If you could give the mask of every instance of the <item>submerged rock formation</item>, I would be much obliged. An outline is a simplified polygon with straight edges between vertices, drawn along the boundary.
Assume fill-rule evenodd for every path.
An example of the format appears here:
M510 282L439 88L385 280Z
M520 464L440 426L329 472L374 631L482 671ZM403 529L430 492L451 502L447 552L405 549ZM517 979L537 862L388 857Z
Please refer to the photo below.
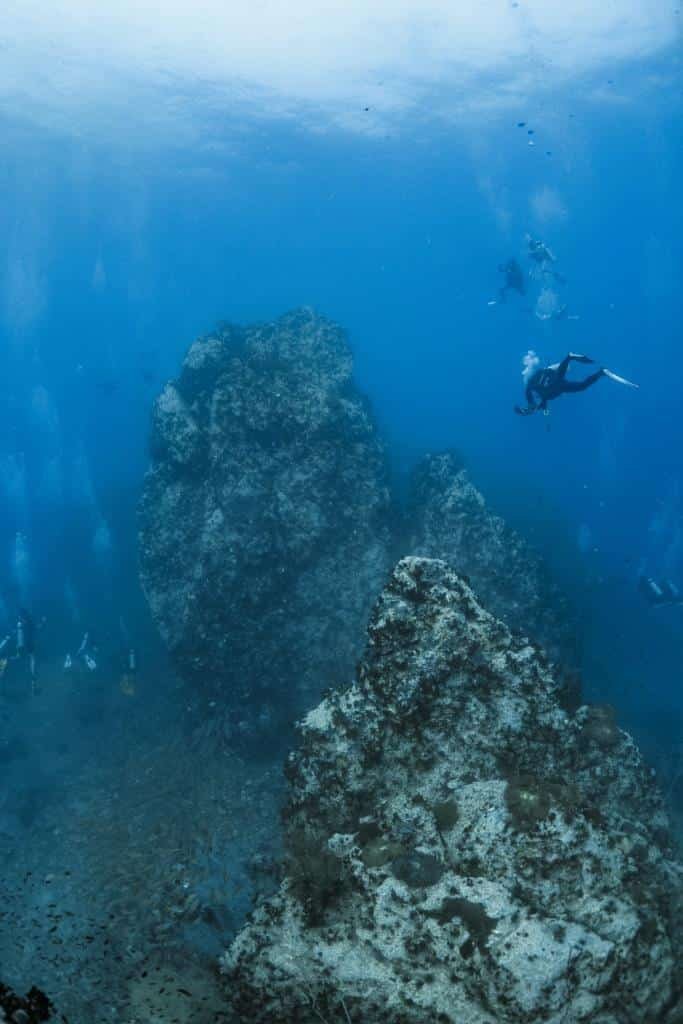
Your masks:
M154 406L151 465L141 505L141 580L153 615L183 677L203 694L220 695L221 706L304 707L320 694L320 682L347 681L360 651L367 616L389 568L388 494L384 453L367 406L352 383L352 356L340 327L304 309L271 323L243 329L227 326L192 344L178 380L168 384Z
M32 987L25 997L20 997L7 986L0 982L0 1024L38 1024L53 1019L54 1008L47 997L37 987Z
M410 557L400 562L374 610L366 653L354 685L325 699L303 722L301 744L286 765L291 790L286 816L287 873L278 894L262 903L223 960L228 997L240 1021L273 1024L322 1021L361 1024L483 1024L672 1022L681 1020L681 866L673 860L661 800L631 738L617 727L610 709L583 707L572 717L560 706L560 686L542 653L483 609L468 585L443 562Z
M425 457L413 473L407 518L408 541L403 553L445 560L470 583L478 598L491 613L504 620L511 630L525 633L543 646L550 657L568 666L576 663L577 630L573 615L566 600L551 579L540 558L523 539L487 508L484 498L471 482L457 453L447 452Z
M396 557L410 553L442 558L471 579L474 590L497 615L544 643L552 657L566 656L573 631L560 594L546 580L538 557L490 511L454 455L428 456L415 471L408 513L402 517L388 491L384 451L368 409L352 382L352 357L341 328L305 309L269 323L247 328L226 326L192 344L177 381L167 384L153 408L152 465L145 483L140 520L141 581L154 618L182 676L193 691L232 711L225 735L231 737L260 707L264 727L311 705L326 686L351 679L369 612Z

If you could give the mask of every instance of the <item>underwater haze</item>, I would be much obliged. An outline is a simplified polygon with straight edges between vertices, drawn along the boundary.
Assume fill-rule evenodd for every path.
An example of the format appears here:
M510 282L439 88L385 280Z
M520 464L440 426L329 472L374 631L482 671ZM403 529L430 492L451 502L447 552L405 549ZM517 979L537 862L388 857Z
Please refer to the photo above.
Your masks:
M157 400L198 337L232 338L226 323L248 330L303 308L342 327L353 355L352 387L369 402L369 435L354 411L337 442L385 451L387 503L366 464L347 469L350 506L365 486L378 489L352 529L386 531L369 561L383 580L408 549L411 479L424 456L452 450L486 503L544 565L558 596L554 625L571 633L585 703L612 706L656 773L679 839L683 832L683 419L680 388L683 305L682 9L676 0L492 0L484 5L457 0L290 0L169 0L161 6L148 0L5 0L0 15L0 371L0 714L0 982L23 994L37 984L72 1023L261 1020L229 1006L217 964L251 908L280 883L282 762L296 741L291 722L316 705L326 687L350 683L346 660L293 696L295 683L241 690L224 680L202 631L173 641L181 558L169 555L168 604L146 562L151 537L169 526L161 503L154 521L144 479L151 462L168 484ZM571 363L567 379L580 380L603 366L639 387L604 378L527 416L523 359L531 349L546 367L575 352L596 364ZM211 450L212 463L235 459L241 487L258 465L226 413L225 443ZM243 581L237 576L211 591L206 637ZM240 401L258 404L271 370L244 378ZM361 1020L341 1001L334 1012L311 999L313 1020ZM252 706L215 721L226 689ZM197 460L188 494L199 493L209 471ZM287 388L309 371L296 363L281 372ZM344 499L336 490L320 507L333 519ZM285 502L273 533L296 529ZM365 647L361 626L346 652L352 661ZM380 589L358 598L359 623ZM243 515L261 529L257 500ZM504 288L511 260L522 282ZM236 547L250 544L242 526L233 528ZM335 599L331 588L319 591L325 612ZM164 986L193 995L159 999ZM217 396L238 420L237 399ZM258 572L275 570L260 548Z

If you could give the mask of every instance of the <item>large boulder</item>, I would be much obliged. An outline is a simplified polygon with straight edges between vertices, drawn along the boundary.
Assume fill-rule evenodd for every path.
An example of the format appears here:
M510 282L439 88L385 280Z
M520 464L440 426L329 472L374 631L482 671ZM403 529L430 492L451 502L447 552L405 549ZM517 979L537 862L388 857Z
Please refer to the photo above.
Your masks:
M681 1020L681 868L672 855L661 799L632 739L617 727L609 707L582 707L572 716L561 706L561 686L540 650L483 609L469 586L445 562L410 557L400 562L374 609L366 653L353 686L329 696L303 720L300 745L286 763L291 792L285 817L286 875L277 895L261 903L222 961L228 998L239 1020L259 1024L324 1021L360 1024L531 1024L671 1022Z
M384 452L367 405L352 383L352 356L342 330L306 308L269 323L242 329L228 325L192 344L177 381L168 383L153 408L152 465L146 479L140 513L141 580L154 618L182 676L196 691L233 710L232 727L244 725L243 708L299 709L320 695L320 682L347 681L353 674L369 612L390 567L388 518L390 506Z

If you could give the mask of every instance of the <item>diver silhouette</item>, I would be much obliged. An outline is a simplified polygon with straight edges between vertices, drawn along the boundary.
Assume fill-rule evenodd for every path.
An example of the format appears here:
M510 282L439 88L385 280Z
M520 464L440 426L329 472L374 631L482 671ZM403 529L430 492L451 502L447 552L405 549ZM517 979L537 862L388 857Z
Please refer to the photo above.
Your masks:
M499 302L505 302L508 291L512 290L517 292L523 297L526 293L526 287L523 270L515 259L510 259L505 263L499 265L499 272L504 275L504 282L499 291Z
M537 368L540 360L531 350L524 359L526 386L525 392L527 404L527 408L515 407L514 411L519 415L526 416L538 411L547 412L547 403L564 394L581 392L586 390L603 377L607 377L617 382L634 388L638 386L602 367L581 381L572 381L565 379L571 361L590 365L595 361L586 355L570 353L559 363Z

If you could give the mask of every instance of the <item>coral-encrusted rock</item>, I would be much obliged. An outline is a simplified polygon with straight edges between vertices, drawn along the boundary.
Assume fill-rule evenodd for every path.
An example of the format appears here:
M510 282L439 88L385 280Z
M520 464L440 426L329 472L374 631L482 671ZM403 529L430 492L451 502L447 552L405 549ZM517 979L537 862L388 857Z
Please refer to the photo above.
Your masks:
M412 477L408 526L410 539L405 552L415 555L446 560L460 575L467 577L479 599L491 613L503 619L513 631L522 631L541 644L552 659L566 665L576 664L576 625L567 601L551 580L539 556L503 520L488 509L481 493L473 486L457 454L448 452L425 457L418 465Z
M47 997L37 987L32 987L25 997L18 996L8 987L0 982L0 1024L38 1024L53 1019L54 1008Z
M146 481L141 508L141 578L151 611L183 677L203 694L220 694L221 706L245 707L259 702L302 707L320 694L319 679L347 681L358 658L368 614L389 570L387 518L389 503L383 451L366 404L352 384L352 357L341 329L307 309L270 323L243 329L227 326L191 346L178 381L168 384L155 405L152 435L153 464Z
M301 746L287 764L291 788L286 824L287 872L278 895L260 905L223 960L228 995L240 1021L279 1024L325 1020L363 1024L527 1024L531 1022L617 1024L680 1020L680 867L672 858L661 800L631 738L617 727L608 708L583 708L571 718L560 705L560 687L541 654L481 608L470 587L443 562L411 558L400 561L373 614L367 650L354 686L325 699L303 722Z

